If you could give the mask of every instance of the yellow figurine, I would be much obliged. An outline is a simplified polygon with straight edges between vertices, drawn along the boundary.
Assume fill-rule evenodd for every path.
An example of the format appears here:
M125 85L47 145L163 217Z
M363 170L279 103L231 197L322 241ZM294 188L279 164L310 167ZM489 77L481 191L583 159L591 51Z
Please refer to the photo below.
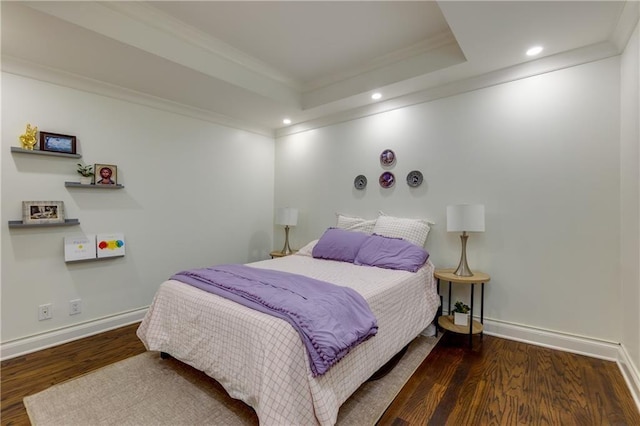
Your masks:
M29 150L33 150L33 148L37 141L36 136L37 130L38 130L37 126L32 128L30 124L27 124L25 134L19 136L23 149Z

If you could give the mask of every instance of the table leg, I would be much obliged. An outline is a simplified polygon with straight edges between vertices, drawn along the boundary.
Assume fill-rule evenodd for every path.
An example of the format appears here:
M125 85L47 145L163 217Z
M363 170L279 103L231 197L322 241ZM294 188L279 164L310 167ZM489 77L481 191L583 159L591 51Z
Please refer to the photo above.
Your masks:
M439 306L436 314L435 327L435 337L438 337L439 319L439 318L442 314L442 297L440 294L440 280L441 279L437 278L437 293L440 298L440 306Z
M474 293L475 283L472 283L471 286L470 305L469 326L469 346L471 350L472 348L472 342L473 334L472 330L473 320L474 296Z
M481 318L481 324L484 324L484 286L485 282L481 283L481 315L480 320ZM480 334L481 339L483 338L483 334L484 326L483 329Z

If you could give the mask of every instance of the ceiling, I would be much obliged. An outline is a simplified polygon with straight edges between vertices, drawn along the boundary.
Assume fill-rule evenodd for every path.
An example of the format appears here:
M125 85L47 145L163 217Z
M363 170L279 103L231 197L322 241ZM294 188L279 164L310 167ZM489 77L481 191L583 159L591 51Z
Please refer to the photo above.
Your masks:
M489 84L497 78L511 79L620 54L638 19L638 1L606 1L439 1L262 1L56 2L1 2L3 70L172 109L231 126L273 136L285 134L416 103ZM544 45L543 53L534 58L526 57L525 50L534 45ZM371 100L374 91L382 94L381 100ZM289 125L282 124L285 117L293 122Z

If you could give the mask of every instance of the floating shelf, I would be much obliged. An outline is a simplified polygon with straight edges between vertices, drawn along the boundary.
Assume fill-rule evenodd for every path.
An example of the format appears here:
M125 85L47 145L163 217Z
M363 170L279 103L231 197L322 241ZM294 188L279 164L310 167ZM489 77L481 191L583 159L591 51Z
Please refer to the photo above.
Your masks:
M38 150L27 150L22 148L16 147L11 147L11 152L29 154L41 155L61 157L72 158L80 158L83 156L80 154L74 154L57 152Z
M74 226L80 224L79 219L65 219L65 223L53 223L31 224L25 224L22 220L18 220L8 221L8 226L11 228L16 228L39 227L45 227L68 226Z
M100 257L84 259L72 260L65 260L65 263L69 264L70 263L78 263L89 262L105 260L122 258L126 256L124 255L117 255L119 256Z
M124 188L124 185L119 184L111 185L104 185L86 184L82 184L78 182L71 182L67 181L66 183L65 181L65 187L83 188L98 189L120 189Z

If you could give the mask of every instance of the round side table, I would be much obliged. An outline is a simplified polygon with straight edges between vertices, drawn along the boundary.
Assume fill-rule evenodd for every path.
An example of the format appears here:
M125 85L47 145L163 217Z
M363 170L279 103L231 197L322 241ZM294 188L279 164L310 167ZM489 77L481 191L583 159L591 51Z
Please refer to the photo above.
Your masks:
M440 291L440 281L444 281L448 282L448 308L449 316L438 316L438 325L444 329L456 333L469 334L469 346L472 347L472 339L474 334L483 334L484 306L484 285L490 281L490 276L482 272L474 272L472 276L467 277L454 274L455 269L436 269L433 276L437 279L437 284L438 294ZM451 312L451 294L452 284L463 284L470 285L470 300L469 325L465 326L454 324L453 315ZM480 321L473 320L474 302L474 290L476 284L481 284Z

